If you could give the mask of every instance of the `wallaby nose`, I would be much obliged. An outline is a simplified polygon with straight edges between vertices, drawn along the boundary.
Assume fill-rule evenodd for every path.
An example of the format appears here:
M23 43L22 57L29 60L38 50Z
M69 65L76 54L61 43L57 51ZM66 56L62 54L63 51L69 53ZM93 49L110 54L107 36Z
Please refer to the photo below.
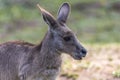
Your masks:
M87 53L87 50L86 49L82 49L81 51L83 55L83 57L85 57Z

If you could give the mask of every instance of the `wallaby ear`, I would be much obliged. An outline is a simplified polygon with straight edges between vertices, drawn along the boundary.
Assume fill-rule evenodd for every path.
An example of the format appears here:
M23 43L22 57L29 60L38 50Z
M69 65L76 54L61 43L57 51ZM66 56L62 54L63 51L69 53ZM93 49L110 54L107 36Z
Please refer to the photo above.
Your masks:
M54 17L47 11L41 7L40 6L38 3L37 6L40 10L42 13L43 18L46 23L51 27L49 28L55 28L57 23Z
M63 4L60 8L58 12L58 21L65 23L66 23L70 10L70 7L68 3L63 3Z

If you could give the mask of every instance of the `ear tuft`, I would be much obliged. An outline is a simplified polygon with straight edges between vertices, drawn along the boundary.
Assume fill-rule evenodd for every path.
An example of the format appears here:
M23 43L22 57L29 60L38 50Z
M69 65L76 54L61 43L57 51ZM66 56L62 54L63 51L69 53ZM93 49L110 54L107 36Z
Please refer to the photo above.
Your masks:
M38 4L37 5L37 6L40 10L42 13L43 14L47 14L54 18L49 12L44 9Z
M43 18L46 23L51 27L49 28L55 28L55 26L57 23L55 19L49 12L44 9L38 4L37 5L37 6L40 10L42 13Z

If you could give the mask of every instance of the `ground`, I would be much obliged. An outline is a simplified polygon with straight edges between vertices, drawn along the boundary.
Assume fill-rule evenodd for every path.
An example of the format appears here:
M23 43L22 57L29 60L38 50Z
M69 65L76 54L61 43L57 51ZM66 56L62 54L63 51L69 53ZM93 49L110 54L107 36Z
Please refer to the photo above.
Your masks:
M69 56L65 55L66 56L62 55L64 56L64 60L61 73L59 79L57 80L120 80L120 45L116 44L109 44L107 45L87 45L88 53L86 57L82 60L80 61L76 61Z

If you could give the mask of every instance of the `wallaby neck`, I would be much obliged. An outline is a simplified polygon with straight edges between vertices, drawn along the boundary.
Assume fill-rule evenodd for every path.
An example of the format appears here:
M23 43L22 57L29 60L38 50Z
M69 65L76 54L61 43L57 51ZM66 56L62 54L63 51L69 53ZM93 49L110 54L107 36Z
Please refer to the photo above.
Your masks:
M48 68L59 68L61 65L61 55L56 49L54 46L53 39L53 35L49 32L48 31L46 35L39 46L42 47L38 49L40 49L40 55L38 55L41 63L42 63L42 66L44 66Z

